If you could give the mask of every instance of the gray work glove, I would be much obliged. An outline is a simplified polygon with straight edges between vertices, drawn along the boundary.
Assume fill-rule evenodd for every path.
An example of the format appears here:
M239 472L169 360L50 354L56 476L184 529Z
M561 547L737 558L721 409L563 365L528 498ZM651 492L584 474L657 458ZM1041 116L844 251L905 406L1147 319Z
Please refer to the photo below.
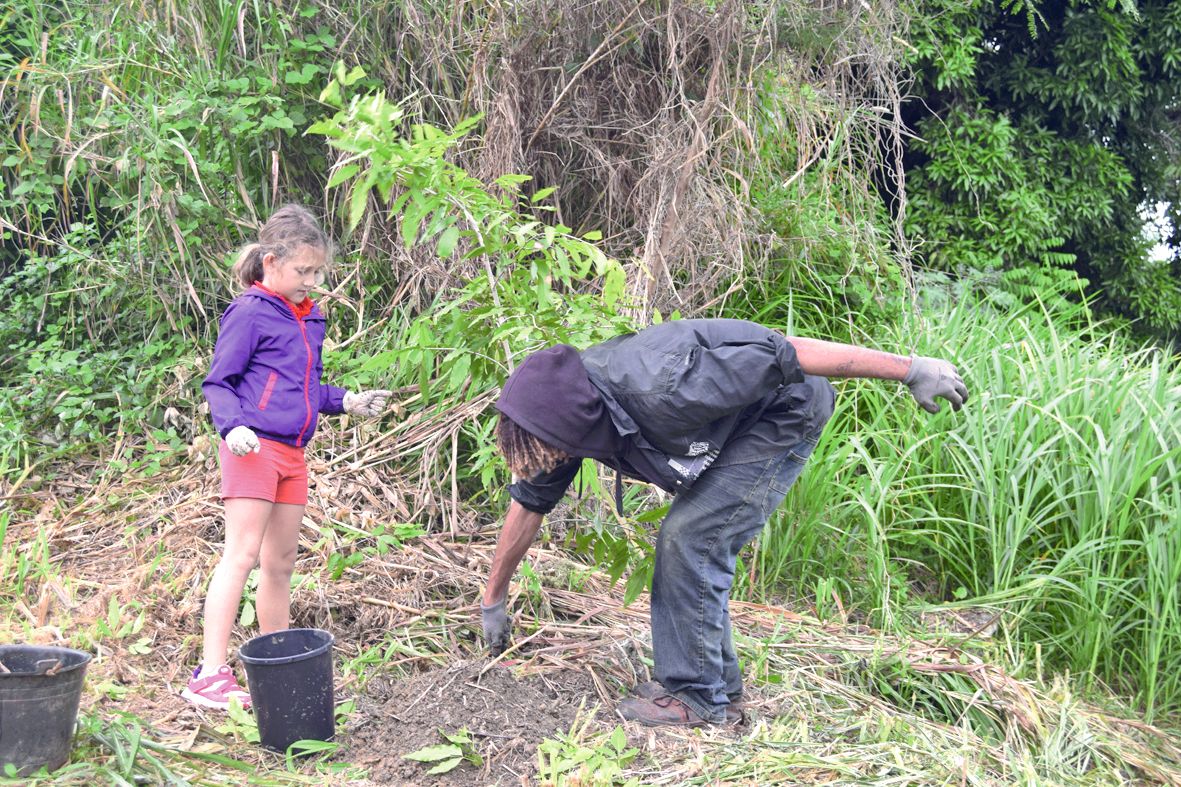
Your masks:
M496 657L503 653L509 645L511 628L506 609L506 599L490 606L480 605L484 638L491 656Z
M343 408L346 413L366 417L371 417L379 414L385 409L387 400L393 392L386 390L373 390L355 393L347 391L343 399Z
M234 428L228 432L225 439L228 447L233 455L241 457L251 452L258 453L262 449L257 436L248 426L241 425Z
M935 401L935 397L941 397L950 402L954 410L958 411L969 396L967 388L955 367L949 362L939 359L912 355L912 362L909 370L903 381L909 388L911 393L921 407L931 413L938 413L941 408Z

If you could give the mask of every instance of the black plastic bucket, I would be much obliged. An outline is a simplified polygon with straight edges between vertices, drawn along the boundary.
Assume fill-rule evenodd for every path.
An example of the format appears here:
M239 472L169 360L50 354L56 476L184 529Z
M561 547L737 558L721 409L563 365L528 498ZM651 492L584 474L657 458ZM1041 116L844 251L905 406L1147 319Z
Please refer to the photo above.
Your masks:
M317 629L289 629L255 637L242 645L239 656L245 666L252 706L257 720L262 746L283 753L291 743L300 740L330 741L335 733L332 651L333 637L329 632Z
M61 767L68 760L87 664L91 658L90 653L66 648L23 645L0 645L0 738L0 774L6 764L14 765L23 777L45 766L51 771Z

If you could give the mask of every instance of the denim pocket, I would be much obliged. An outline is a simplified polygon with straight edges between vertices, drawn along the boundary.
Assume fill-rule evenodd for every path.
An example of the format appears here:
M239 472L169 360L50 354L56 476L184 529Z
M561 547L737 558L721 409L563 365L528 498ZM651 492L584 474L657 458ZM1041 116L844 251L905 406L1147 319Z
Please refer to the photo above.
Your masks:
M806 438L788 450L783 456L782 460L771 474L768 485L773 490L781 495L785 496L802 472L816 445L816 441Z
M811 438L804 438L801 442L789 449L788 454L788 459L802 465L806 463L816 447L818 440Z

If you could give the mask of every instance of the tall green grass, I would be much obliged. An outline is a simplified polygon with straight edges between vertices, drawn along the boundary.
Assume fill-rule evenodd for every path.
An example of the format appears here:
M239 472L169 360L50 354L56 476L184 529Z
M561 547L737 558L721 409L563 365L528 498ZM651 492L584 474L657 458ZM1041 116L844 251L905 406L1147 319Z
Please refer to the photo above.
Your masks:
M961 298L882 338L882 345L948 358L959 366L973 394L964 410L931 416L916 408L902 386L874 381L839 382L837 410L810 466L763 537L742 584L746 593L758 598L782 591L815 598L819 610L860 605L881 625L892 625L915 595L1003 609L1001 634L1028 655L1037 644L1052 664L1135 697L1150 717L1181 708L1181 428L1181 367L1157 349L1133 347L1118 334L1087 322L1084 311L1051 315L1036 306L1002 314Z

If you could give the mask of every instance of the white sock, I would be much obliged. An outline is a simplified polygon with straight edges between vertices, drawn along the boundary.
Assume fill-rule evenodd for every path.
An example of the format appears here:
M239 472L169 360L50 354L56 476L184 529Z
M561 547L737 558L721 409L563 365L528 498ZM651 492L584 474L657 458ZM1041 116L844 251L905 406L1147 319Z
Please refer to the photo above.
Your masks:
M219 664L211 666L207 666L203 664L198 675L198 679L209 677L216 674L221 667L227 665Z

